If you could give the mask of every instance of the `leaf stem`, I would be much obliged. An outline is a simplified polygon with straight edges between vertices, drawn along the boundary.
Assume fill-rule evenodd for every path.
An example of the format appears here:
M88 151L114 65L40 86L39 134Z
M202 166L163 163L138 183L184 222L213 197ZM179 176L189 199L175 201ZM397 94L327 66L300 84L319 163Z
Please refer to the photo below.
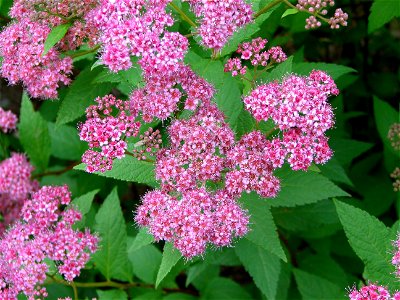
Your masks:
M274 1L273 1L268 4L259 10L258 12L254 14L254 18L256 18L265 13L273 7L279 4L285 0L276 0Z
M60 170L54 171L50 171L37 174L33 175L32 178L33 179L41 178L46 176L57 175L61 175L71 170L81 162L74 162L64 168Z
M179 13L182 18L183 19L193 27L197 27L196 23L191 20L177 5L172 2L169 3L169 4L173 9Z

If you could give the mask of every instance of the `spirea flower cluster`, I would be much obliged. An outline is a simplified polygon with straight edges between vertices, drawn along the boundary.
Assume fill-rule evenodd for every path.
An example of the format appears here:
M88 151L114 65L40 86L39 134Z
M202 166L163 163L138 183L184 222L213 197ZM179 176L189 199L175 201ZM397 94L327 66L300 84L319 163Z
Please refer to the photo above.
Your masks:
M49 259L55 262L59 273L64 276L66 280L71 281L78 275L90 257L90 253L94 253L97 248L98 238L87 230L83 232L72 229L73 224L81 219L81 213L72 208L61 210L61 206L68 206L71 200L69 191L66 186L58 187L45 186L32 195L32 199L26 201L22 209L22 220L8 230L0 242L0 299L15 299L19 293L23 293L30 299L47 296L46 289L41 286L45 279L49 268L45 260Z
M111 169L114 159L120 159L125 156L125 151L127 148L127 142L124 140L128 137L137 135L140 127L140 123L135 121L136 115L130 115L129 110L129 102L117 99L112 95L108 95L101 98L96 98L97 105L89 106L86 110L87 121L79 126L80 136L81 140L88 142L90 149L85 152L82 158L83 163L87 165L87 172L95 172L97 171L104 172Z
M223 1L215 0L184 0L189 2L195 14L199 19L200 25L197 29L199 35L201 36L203 45L214 50L220 50L226 43L236 30L251 22L253 13L251 7L251 5L242 0L227 0Z
M5 160L0 163L0 213L3 219L0 223L0 235L2 235L6 228L19 218L20 213L25 200L29 198L31 193L38 189L38 182L34 180L31 180L31 175L34 169L32 165L28 161L24 154L12 153L11 157Z
M305 28L308 29L313 29L321 26L322 24L320 20L325 20L324 16L328 15L328 10L329 6L333 7L336 3L332 0L298 0L296 7L298 10L308 12L312 14L311 16L306 19L306 23ZM333 16L327 21L331 28L332 29L338 29L342 26L347 26L348 15L340 8L337 8Z
M355 288L352 289L349 294L349 299L352 300L399 300L400 298L400 292L397 292L393 295L391 295L389 291L385 287L378 285L373 284L369 284L369 285L362 287L359 291Z
M242 60L250 61L251 65L257 67L259 66L264 67L271 66L275 63L280 63L286 60L288 58L280 46L272 47L266 51L262 51L267 43L267 39L257 38L250 42L246 42L239 45L236 52L240 54L240 58L230 58L225 65L224 70L226 72L231 72L232 76L242 75L246 74L247 70L247 66L242 65Z
M156 166L156 178L161 181L161 188L145 195L135 217L136 222L142 226L148 226L156 240L172 241L174 245L187 258L202 254L209 243L217 247L230 245L234 237L243 236L247 231L248 218L247 214L236 201L237 196L225 189L209 192L205 187L207 181L219 181L222 177L222 172L226 164L226 153L234 145L234 134L224 120L224 116L215 105L207 105L201 107L189 120L175 120L169 127L171 146L158 152Z
M16 126L18 119L16 115L10 111L4 110L4 109L0 107L0 129L3 133L7 133L11 131L16 129Z
M289 75L284 78L281 83L276 82L260 85L244 98L245 107L254 117L258 121L272 119L276 125L282 132L282 146L286 154L285 156L293 170L306 170L314 160L317 163L324 163L332 156L332 152L328 145L328 139L324 133L333 126L334 120L332 108L327 101L329 96L338 94L338 90L334 82L330 76L321 71L312 71L308 77L303 77L295 75Z

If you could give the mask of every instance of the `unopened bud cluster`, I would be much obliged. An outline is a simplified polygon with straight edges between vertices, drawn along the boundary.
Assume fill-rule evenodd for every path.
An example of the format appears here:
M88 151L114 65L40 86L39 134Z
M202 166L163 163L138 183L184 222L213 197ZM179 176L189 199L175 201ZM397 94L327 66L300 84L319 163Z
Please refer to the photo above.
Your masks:
M158 129L154 131L151 127L139 136L140 140L140 141L135 144L135 149L132 150L132 154L139 160L145 160L147 159L147 155L154 155L160 148L161 143L162 145L162 138L159 130Z
M392 146L395 150L400 151L400 123L395 123L391 125L388 134L388 138L390 141Z

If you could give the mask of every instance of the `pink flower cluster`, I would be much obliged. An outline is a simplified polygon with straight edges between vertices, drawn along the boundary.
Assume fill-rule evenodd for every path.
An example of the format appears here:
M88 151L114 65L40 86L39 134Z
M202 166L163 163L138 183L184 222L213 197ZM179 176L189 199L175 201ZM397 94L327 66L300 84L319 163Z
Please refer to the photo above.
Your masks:
M253 190L263 197L275 197L280 188L280 182L273 174L274 169L281 167L284 161L284 152L280 144L281 143L279 139L268 141L264 135L258 131L255 131L243 136L239 142L227 153L227 157L228 161L227 166L233 170L226 173L226 188L229 193L233 195L240 196L243 191L249 192Z
M16 125L18 120L16 115L10 111L7 111L3 109L0 107L0 129L3 133L7 133L8 132L16 129Z
M59 86L59 82L66 84L70 83L68 76L71 72L72 66L72 59L68 57L60 58L58 51L53 48L46 55L42 55L44 48L44 43L50 31L50 27L25 19L19 22L13 23L0 33L0 55L3 59L0 71L0 75L8 80L10 84L16 84L20 81L25 86L28 92L32 97L53 98L57 98L57 89Z
M202 43L207 47L212 49L219 50L224 46L235 31L252 21L252 17L253 13L251 5L242 0L227 0L223 1L215 0L184 0L190 3L195 15L198 17L201 24L197 30L202 39Z
M393 244L395 248L395 252L392 259L392 263L396 268L396 276L399 277L400 277L400 234L398 234L396 241L395 240Z
M121 70L130 68L132 65L130 58L131 55L136 56L148 55L152 56L161 46L160 36L164 33L165 27L173 25L173 19L165 10L166 6L171 0L163 0L159 1L153 0L149 1L141 0L121 0L117 1L101 0L100 5L89 14L87 18L88 23L99 32L95 41L102 44L101 57L102 62L115 72ZM163 56L158 59L163 60Z
M316 28L321 26L321 22L316 18L320 15L323 16L327 15L328 11L328 6L334 6L335 2L332 0L298 0L296 8L301 11L305 11L314 14L306 19L306 24L305 29L311 29ZM328 22L332 29L337 29L341 26L347 26L348 15L341 10L343 9L338 8Z
M355 287L350 291L349 295L349 299L352 300L400 300L400 292L396 292L393 296L390 293L385 287L373 284L369 284L369 285L363 287L358 291Z
M50 259L57 263L58 272L71 282L80 272L90 257L90 253L94 253L97 248L98 238L87 230L83 233L72 229L73 224L81 219L81 214L73 209L60 210L61 206L69 205L71 200L69 191L66 186L60 187L45 186L32 195L32 199L26 201L22 210L22 220L14 225L5 235L0 242L0 299L16 299L17 295L22 292L30 299L47 296L46 289L40 286L44 281L49 268L44 259Z
M237 51L241 56L240 58L230 58L225 65L224 70L226 72L232 72L232 76L242 75L246 74L247 70L247 66L243 66L241 60L248 60L254 66L259 66L266 67L267 65L271 65L275 63L280 63L286 60L288 58L280 46L273 47L266 51L262 51L267 43L267 39L257 38L250 42L246 42L239 45Z
M120 159L125 156L125 151L127 148L127 142L124 140L128 137L137 135L140 127L140 123L135 121L136 115L131 115L127 112L129 109L129 102L117 99L112 95L108 95L101 98L96 98L97 105L89 106L86 110L87 121L79 126L80 135L80 139L89 143L90 149L85 152L82 158L83 163L87 164L87 172L94 172L98 171L103 172L112 168L113 160L117 158ZM101 149L99 152L94 149Z
M135 144L135 149L132 150L132 154L139 160L145 160L147 159L147 155L154 155L160 148L161 143L162 145L162 137L159 130L158 129L154 131L151 127L149 129L144 132L144 134L140 135L140 141Z
M5 160L0 163L0 213L4 219L0 224L0 235L2 235L6 228L19 218L20 212L25 200L29 198L30 194L38 189L38 182L31 179L31 174L34 169L32 165L26 159L25 155L21 154L13 153L11 157Z
M218 247L230 245L234 237L242 236L247 232L248 216L236 201L237 196L225 189L214 192L208 192L205 187L207 181L221 181L226 163L225 156L234 143L234 135L224 120L224 116L215 105L207 105L201 107L189 120L176 120L169 126L169 133L171 141L170 148L161 150L157 155L156 170L156 176L161 182L161 189L148 193L143 199L142 205L138 208L135 220L141 226L149 226L151 232L157 240L173 241L174 245L187 258L202 254L205 250L208 242Z
M324 163L331 157L332 152L328 145L328 139L324 133L333 126L334 120L332 108L327 101L329 96L338 94L338 90L332 78L323 72L313 70L308 77L303 77L295 75L289 75L284 78L280 84L276 82L262 85L253 90L250 94L244 98L245 107L254 117L258 121L272 119L277 126L283 133L282 142L282 146L284 150L286 159L294 170L305 170L311 165L312 161L319 163Z

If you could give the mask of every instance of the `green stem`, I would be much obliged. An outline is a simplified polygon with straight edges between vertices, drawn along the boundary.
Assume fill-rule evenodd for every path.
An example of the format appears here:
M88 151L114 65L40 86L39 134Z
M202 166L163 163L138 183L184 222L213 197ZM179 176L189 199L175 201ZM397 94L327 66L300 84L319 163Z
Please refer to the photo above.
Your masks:
M196 23L191 20L179 7L172 2L169 3L169 4L173 9L179 13L182 18L183 19L193 27L197 27Z
M88 50L75 53L70 55L70 57L74 59L75 58L86 55L87 54L93 53L97 51L100 47L100 45L98 45L93 48Z
M71 285L72 289L73 288L74 295L74 299L76 300L80 300L79 299L78 293L76 285L72 280Z
M276 0L274 1L273 1L262 8L256 13L254 14L254 18L256 18L270 10L271 8L281 3L284 0Z
M46 176L57 175L61 175L71 170L81 162L74 162L67 166L63 169L55 171L50 171L33 175L32 178L32 179L41 178Z
M319 11L313 13L308 11L309 10L301 10L305 12L306 12L311 15L313 15L318 18L322 20L327 23L329 22L329 19L326 18L322 16L318 13ZM298 10L296 6L291 3L287 0L281 0L290 7L294 9Z

